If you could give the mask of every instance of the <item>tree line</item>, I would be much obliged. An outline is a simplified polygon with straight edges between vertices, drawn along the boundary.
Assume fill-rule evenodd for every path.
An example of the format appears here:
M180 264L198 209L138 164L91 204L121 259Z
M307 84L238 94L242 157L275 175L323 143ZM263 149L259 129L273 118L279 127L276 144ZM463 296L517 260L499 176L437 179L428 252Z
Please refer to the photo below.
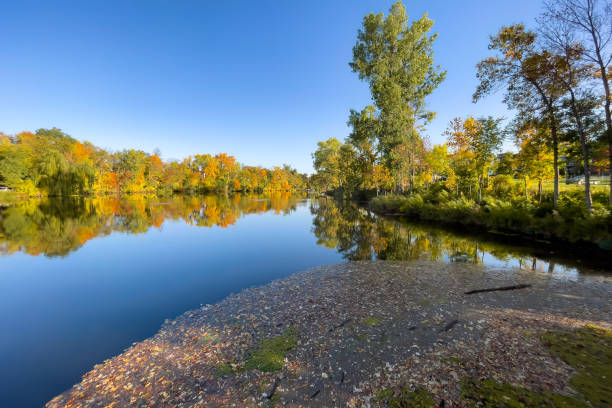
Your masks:
M122 193L146 193L169 194L175 192L196 192L215 191L224 193L241 191L248 192L289 191L306 189L307 177L286 165L270 169L242 165L232 156L222 153L216 155L200 154L190 156L180 161L163 161L158 153L149 154L143 151L131 149L117 152L109 152L88 142L80 142L56 128L19 133L11 136L0 133L0 185L27 195L43 195L54 196Z
M334 190L348 197L367 192L416 192L440 187L457 197L467 197L481 204L484 195L515 199L526 198L539 203L548 199L543 186L552 180L551 208L559 207L560 193L559 179L561 173L582 175L584 206L590 214L593 207L591 187L593 172L604 174L611 169L612 133L609 78L612 74L612 3L608 0L545 0L543 11L532 31L521 24L505 26L489 38L490 55L475 66L478 85L472 98L475 103L487 96L502 91L504 104L516 115L504 125L502 118L469 116L453 119L445 132L446 143L433 146L425 135L425 127L435 115L426 109L425 99L444 79L446 73L433 60L433 45L437 37L432 31L433 22L425 15L410 23L402 2L395 3L387 15L371 13L365 16L354 47L350 67L370 88L373 105L349 113L348 124L351 130L343 143L334 138L319 142L312 159L316 173L310 181L319 190ZM504 140L513 140L516 151L500 154ZM609 184L612 174L606 180L600 177L597 182ZM533 182L537 184L536 193L532 193ZM612 202L610 191L606 203Z

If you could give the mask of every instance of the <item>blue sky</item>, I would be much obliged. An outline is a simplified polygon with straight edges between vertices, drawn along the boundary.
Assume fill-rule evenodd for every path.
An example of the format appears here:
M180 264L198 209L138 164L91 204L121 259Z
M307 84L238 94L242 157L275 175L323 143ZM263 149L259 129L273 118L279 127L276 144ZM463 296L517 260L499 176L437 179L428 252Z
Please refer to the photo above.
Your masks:
M369 12L387 11L393 1L369 0L299 1L147 1L4 1L0 7L2 34L0 38L0 131L7 133L57 126L73 136L111 150L134 148L150 151L158 147L165 159L185 157L190 154L228 152L244 164L270 166L287 163L305 172L312 171L310 156L319 140L335 137L341 140L349 133L346 125L349 109L359 109L370 103L368 88L348 66L362 17ZM428 100L429 109L439 112L427 131L432 143L444 142L442 134L451 118L469 114L509 116L497 95L473 105L470 98L476 86L475 63L488 55L488 36L504 25L521 22L531 25L541 6L540 1L520 0L509 2L478 0L450 1L409 1L404 1L411 18L418 18L426 11L435 22L434 29L439 35L435 48L436 62L448 71L447 79Z

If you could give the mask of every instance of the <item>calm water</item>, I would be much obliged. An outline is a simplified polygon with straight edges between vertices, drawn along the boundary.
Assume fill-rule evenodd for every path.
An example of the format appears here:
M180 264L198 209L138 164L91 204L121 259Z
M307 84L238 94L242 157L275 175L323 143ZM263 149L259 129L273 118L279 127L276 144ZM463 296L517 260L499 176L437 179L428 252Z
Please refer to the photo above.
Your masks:
M534 248L506 245L488 238L378 217L352 205L341 206L330 199L309 200L291 195L218 197L217 196L158 198L139 196L86 199L55 199L0 206L0 407L37 407L76 383L93 365L119 353L133 343L153 335L164 320L204 304L217 302L231 293L253 285L259 285L313 266L349 260L376 259L434 259L447 262L471 262L504 267L534 268L572 279L579 279L586 273L601 273L605 271L553 253L550 248Z

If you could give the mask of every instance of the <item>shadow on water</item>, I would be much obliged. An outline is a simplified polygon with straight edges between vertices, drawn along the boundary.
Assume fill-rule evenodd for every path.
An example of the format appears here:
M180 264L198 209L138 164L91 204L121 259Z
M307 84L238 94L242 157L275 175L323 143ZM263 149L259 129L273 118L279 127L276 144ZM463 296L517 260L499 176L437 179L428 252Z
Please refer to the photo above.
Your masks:
M569 276L580 274L597 274L610 273L609 254L568 247L560 247L544 243L525 242L509 237L499 236L462 229L437 226L431 223L422 223L400 217L381 217L354 203L342 203L327 197L311 201L310 209L313 216L313 232L318 239L317 243L339 251L346 260L429 260L447 262L462 262L487 265L492 267L529 269Z

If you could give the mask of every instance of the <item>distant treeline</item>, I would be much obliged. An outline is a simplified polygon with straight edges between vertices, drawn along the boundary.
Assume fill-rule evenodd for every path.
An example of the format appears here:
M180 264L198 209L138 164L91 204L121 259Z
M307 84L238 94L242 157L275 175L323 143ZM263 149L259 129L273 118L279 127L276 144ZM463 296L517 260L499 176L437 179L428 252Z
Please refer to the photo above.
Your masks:
M46 195L50 196L122 193L156 193L220 191L225 193L235 191L263 192L268 191L292 191L305 189L307 176L299 173L287 165L270 169L241 165L235 158L224 153L214 155L206 154L190 156L181 161L163 161L158 154L149 154L143 151L130 149L112 153L87 142L80 142L56 128L10 135L0 134L0 186L28 195Z

